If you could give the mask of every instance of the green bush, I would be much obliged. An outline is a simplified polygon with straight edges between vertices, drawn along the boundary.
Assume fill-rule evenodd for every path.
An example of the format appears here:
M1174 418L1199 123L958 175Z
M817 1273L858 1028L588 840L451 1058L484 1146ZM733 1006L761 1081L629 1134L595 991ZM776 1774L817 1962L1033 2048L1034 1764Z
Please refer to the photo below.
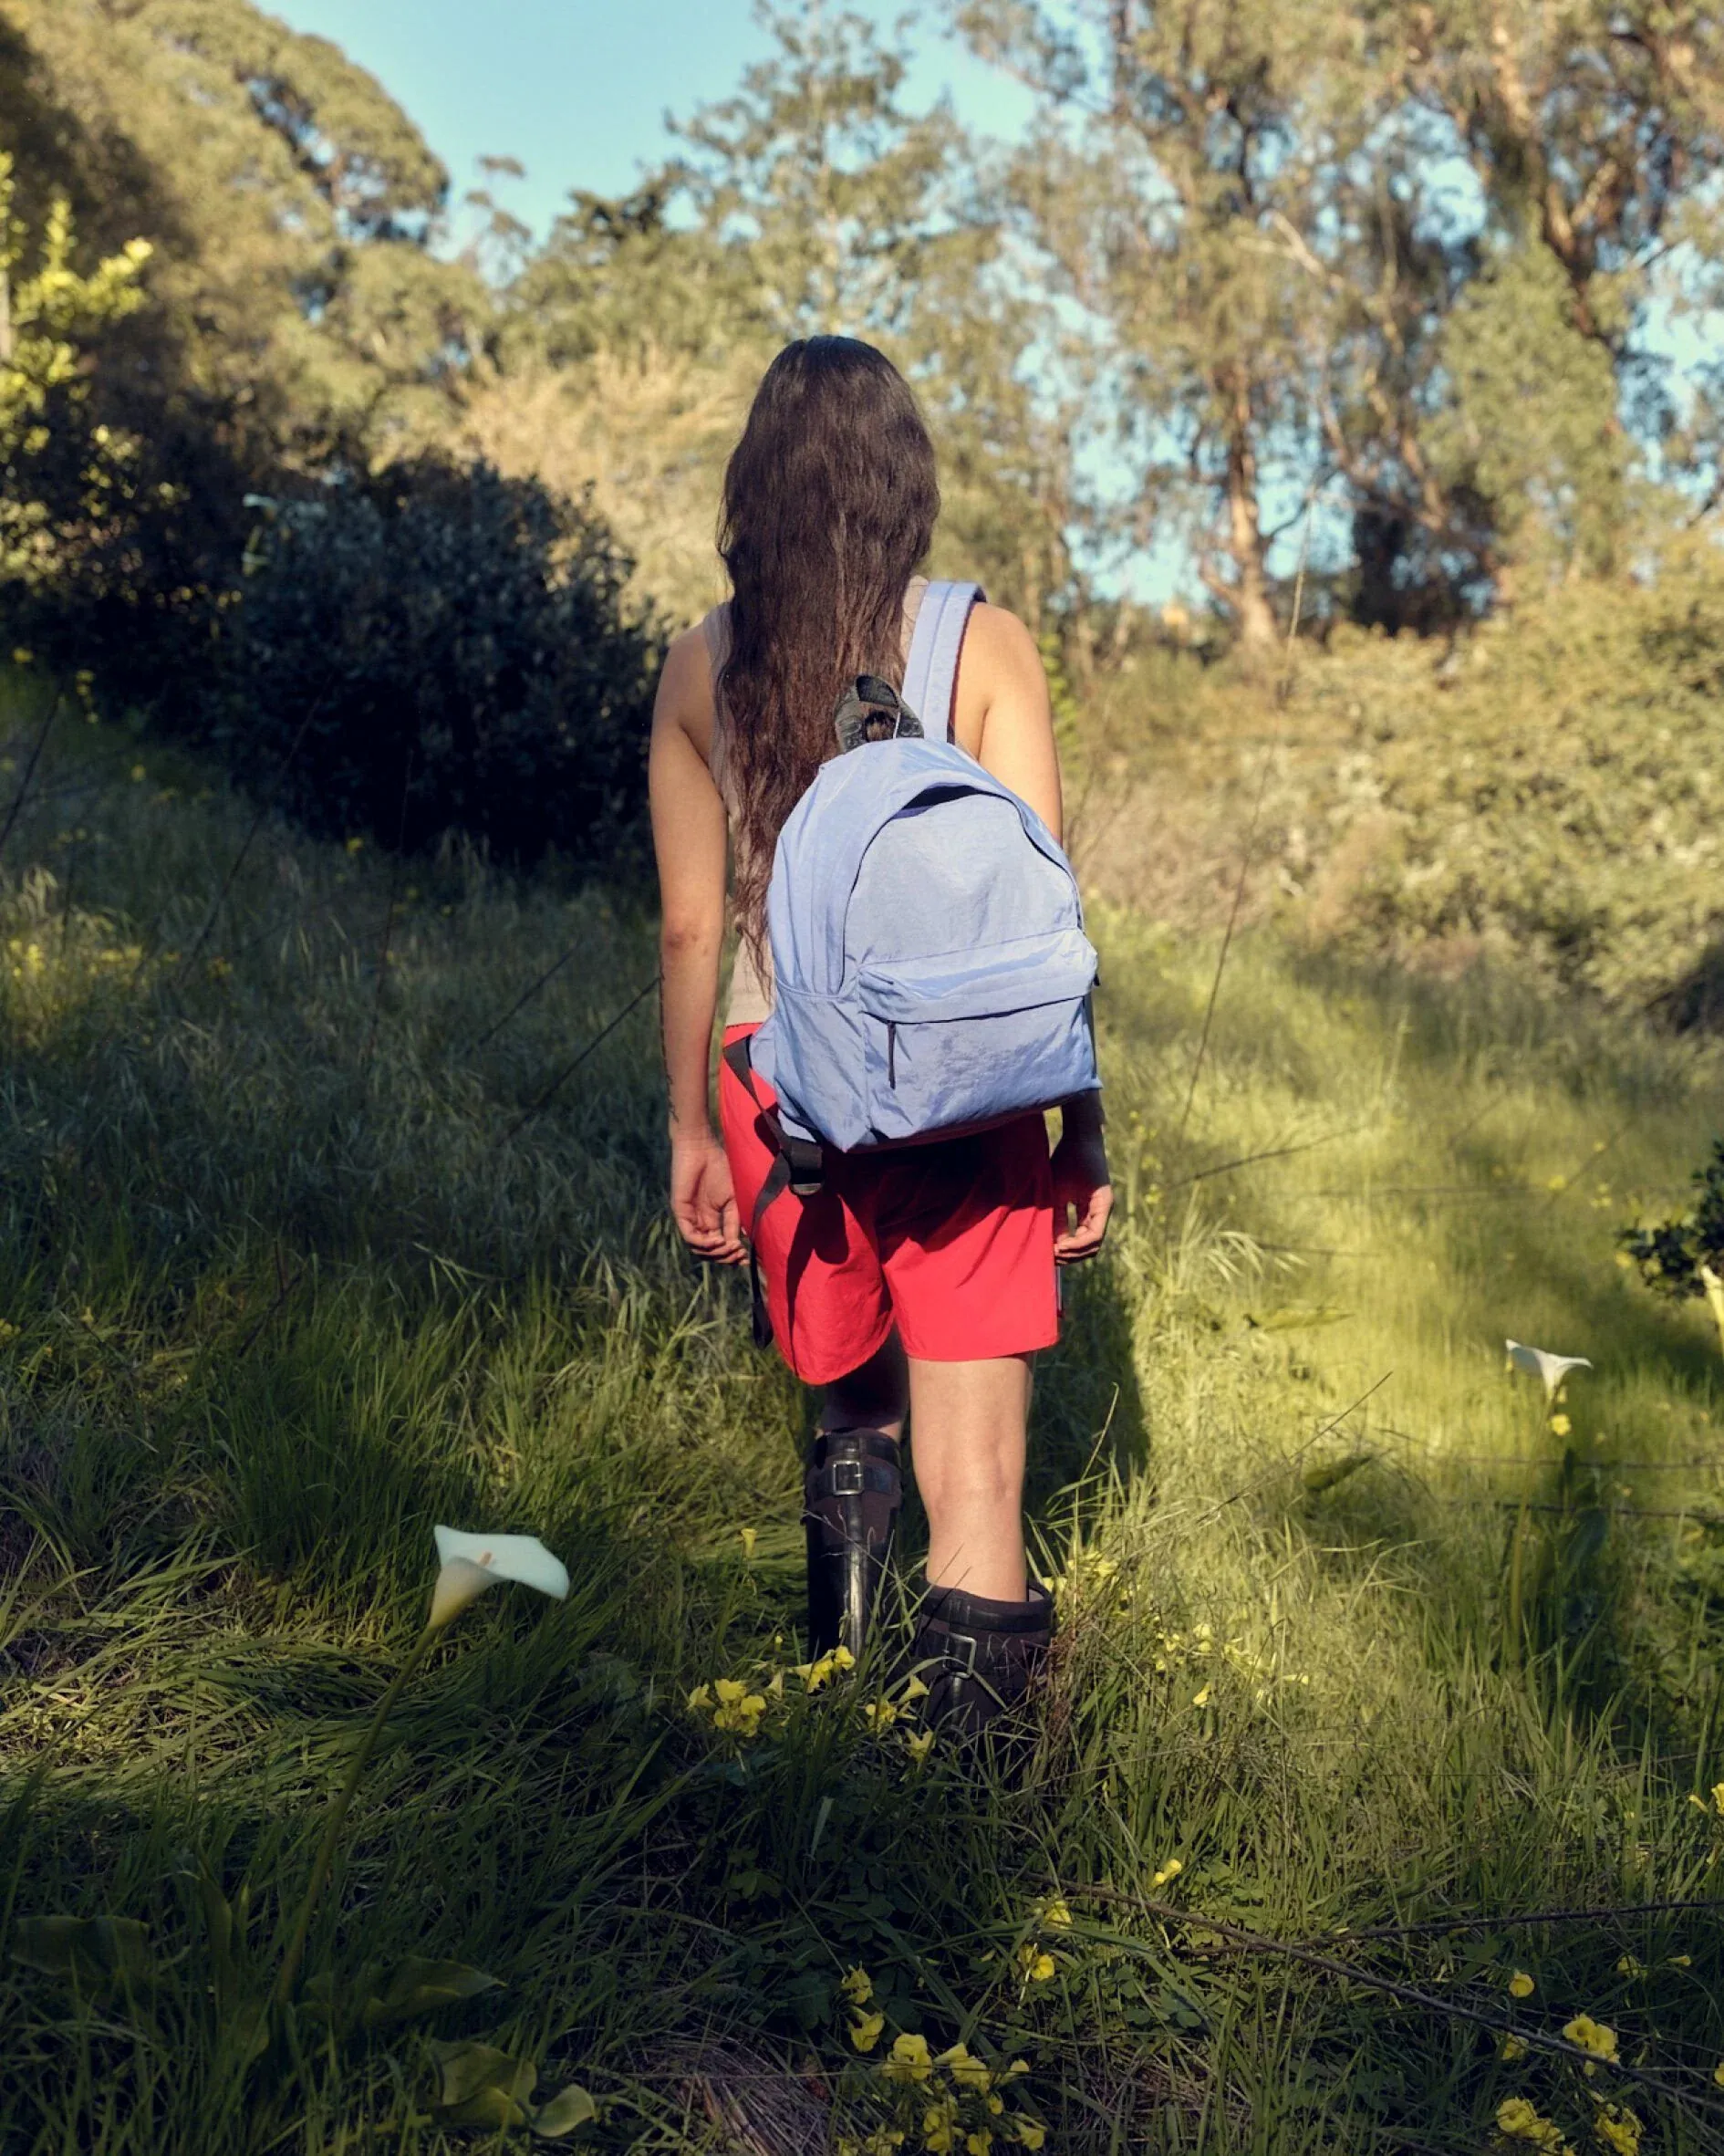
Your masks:
M1670 558L1648 582L1576 583L1489 624L1450 651L1346 636L1310 682L1318 705L1351 722L1352 743L1328 773L1328 821L1357 827L1362 807L1375 818L1380 843L1362 850L1349 911L1351 932L1397 951L1438 938L1527 961L1562 984L1647 1004L1680 995L1724 931L1724 847L1717 825L1724 787L1715 755L1724 671L1724 557L1706 544Z
M585 866L612 866L630 857L643 831L644 763L652 684L661 651L657 629L624 604L629 566L601 521L536 483L429 456L335 486L314 500L261 505L217 717L207 731L242 782L315 831L422 848L454 829L484 842L501 860L529 863L554 849Z
M1111 896L1210 921L1235 883L1247 830L1253 830L1250 901L1285 911L1314 943L1454 973L1476 958L1501 963L1526 980L1654 1010L1676 1027L1715 1025L1724 1009L1724 770L1717 755L1724 686L1724 551L1698 536L1672 549L1644 578L1580 580L1544 592L1453 639L1394 637L1345 626L1298 654L1289 696L1196 658L1153 649L1132 654L1093 703L1090 723L1137 807L1105 801L1098 823L1113 816L1097 881Z

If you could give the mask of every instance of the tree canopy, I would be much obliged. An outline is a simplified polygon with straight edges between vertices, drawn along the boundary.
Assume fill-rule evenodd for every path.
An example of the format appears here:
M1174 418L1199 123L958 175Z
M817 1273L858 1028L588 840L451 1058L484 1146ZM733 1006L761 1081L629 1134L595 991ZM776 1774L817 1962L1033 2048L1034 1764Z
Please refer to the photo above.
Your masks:
M760 0L770 47L727 94L674 122L672 154L626 199L577 192L542 244L496 212L488 242L451 252L448 175L386 89L329 42L290 31L249 0L0 0L0 146L16 163L15 276L26 283L53 246L87 279L136 244L135 276L79 349L78 422L133 444L132 513L173 523L171 587L219 585L242 520L209 505L447 447L591 497L640 560L639 580L674 615L708 603L717 476L754 378L784 338L826 328L878 340L916 380L943 452L942 562L966 564L1042 629L1093 634L1098 578L1148 548L1181 550L1220 626L1249 649L1278 639L1302 554L1314 612L1397 629L1445 628L1563 576L1628 571L1665 531L1714 517L1724 495L1724 341L1716 335L1724 229L1724 27L1698 0L1355 0L1317 10L1251 0L971 0L952 18L976 52L1030 89L1035 117L1015 147L974 141L946 105L910 99L909 29L810 0Z

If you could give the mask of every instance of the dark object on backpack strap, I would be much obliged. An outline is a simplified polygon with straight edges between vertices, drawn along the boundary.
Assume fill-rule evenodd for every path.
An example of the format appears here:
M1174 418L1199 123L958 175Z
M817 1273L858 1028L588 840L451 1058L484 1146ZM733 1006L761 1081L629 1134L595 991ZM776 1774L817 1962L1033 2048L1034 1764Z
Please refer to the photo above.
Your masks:
M812 1651L818 1655L842 1644L859 1661L884 1576L903 1495L898 1442L879 1430L853 1428L819 1432L805 1478L804 1518L807 1543L808 1620Z
M762 1100L754 1079L748 1036L724 1047L722 1057L753 1101L774 1148L774 1160L756 1198L748 1230L750 1258L753 1338L757 1348L770 1348L774 1336L762 1284L756 1246L760 1224L769 1206L787 1190L803 1198L814 1195L825 1186L825 1149L816 1141L794 1138L785 1131L776 1109Z
M955 1588L926 1588L912 1651L918 1673L930 1691L922 1711L928 1722L966 1741L980 1738L998 1719L1021 1706L1047 1657L1053 1629L1053 1604L1047 1589L1032 1581L1023 1602L1008 1602L983 1598Z
M835 713L834 724L841 753L847 753L863 744L902 738L922 738L924 730L919 718L903 702L898 692L881 678L862 673L843 692Z

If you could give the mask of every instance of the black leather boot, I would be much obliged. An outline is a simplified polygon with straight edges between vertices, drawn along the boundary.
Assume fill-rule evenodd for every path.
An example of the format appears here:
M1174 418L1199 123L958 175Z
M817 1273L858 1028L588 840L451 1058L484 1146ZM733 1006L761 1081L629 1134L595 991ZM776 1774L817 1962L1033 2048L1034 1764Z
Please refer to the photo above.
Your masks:
M918 1675L930 1688L922 1711L929 1724L961 1739L976 1740L996 1721L1020 1706L1046 1659L1052 1635L1053 1604L1047 1590L1033 1581L1023 1602L995 1601L955 1588L926 1588L912 1652Z
M870 1428L820 1432L805 1480L805 1523L807 1539L809 1632L816 1655L842 1644L859 1661L884 1574L902 1495L899 1444L888 1435Z

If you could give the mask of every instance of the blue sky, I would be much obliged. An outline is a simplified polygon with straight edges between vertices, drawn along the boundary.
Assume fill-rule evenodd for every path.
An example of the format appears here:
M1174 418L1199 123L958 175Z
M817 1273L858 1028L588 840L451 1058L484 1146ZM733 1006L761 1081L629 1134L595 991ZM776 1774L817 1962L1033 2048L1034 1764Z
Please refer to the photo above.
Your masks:
M292 27L330 38L379 78L449 167L456 200L477 182L475 161L482 154L514 155L528 168L525 182L499 185L499 199L536 231L543 234L570 187L618 194L670 146L662 121L730 92L748 60L763 56L770 42L753 22L750 0L265 0ZM1014 132L1027 109L1024 96L930 26L918 38L914 100L925 103L949 87L965 120L985 132ZM897 0L850 0L885 26L901 11Z

